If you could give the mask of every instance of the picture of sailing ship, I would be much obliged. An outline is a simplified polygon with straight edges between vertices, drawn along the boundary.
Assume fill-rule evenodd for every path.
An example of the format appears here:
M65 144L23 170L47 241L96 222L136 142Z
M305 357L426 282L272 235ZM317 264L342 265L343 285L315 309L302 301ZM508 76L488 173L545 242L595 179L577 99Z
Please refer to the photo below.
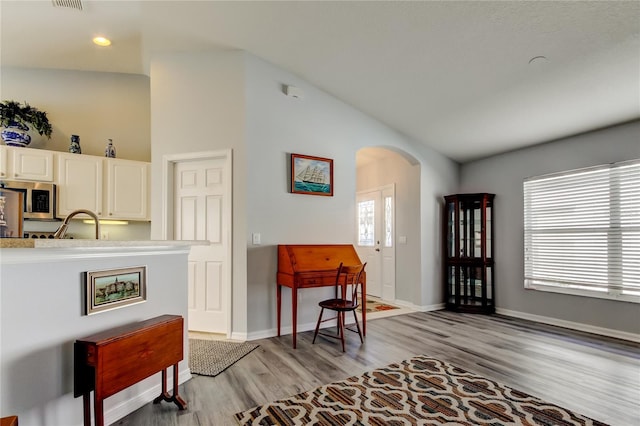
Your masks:
M324 158L295 154L291 154L291 170L292 174L291 183L291 193L303 193L307 194L333 196L333 186L332 182L333 176L333 160Z

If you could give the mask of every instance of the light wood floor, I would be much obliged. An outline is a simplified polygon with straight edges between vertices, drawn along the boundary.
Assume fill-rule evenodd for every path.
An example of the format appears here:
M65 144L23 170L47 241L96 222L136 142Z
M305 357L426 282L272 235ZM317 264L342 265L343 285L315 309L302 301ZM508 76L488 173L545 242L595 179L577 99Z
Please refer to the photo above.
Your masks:
M312 332L299 333L297 350L291 349L291 336L258 340L260 347L216 377L196 376L181 386L180 393L189 403L188 410L180 412L173 404L148 404L115 424L130 426L167 426L234 425L233 413L355 375L420 354L429 355L595 419L614 425L640 425L640 344L603 337L501 316L485 316L438 311L429 313L413 313L367 321L366 343L361 345L356 333L347 333L347 353L341 353L339 341L320 339L312 346Z

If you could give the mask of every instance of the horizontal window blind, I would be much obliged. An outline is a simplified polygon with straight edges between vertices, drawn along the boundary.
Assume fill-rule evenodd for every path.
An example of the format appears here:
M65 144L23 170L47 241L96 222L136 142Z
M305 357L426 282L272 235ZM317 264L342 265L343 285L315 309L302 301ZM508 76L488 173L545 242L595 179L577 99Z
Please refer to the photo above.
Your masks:
M640 302L640 160L631 161L529 178L524 181L524 211L525 287L530 288L584 294Z

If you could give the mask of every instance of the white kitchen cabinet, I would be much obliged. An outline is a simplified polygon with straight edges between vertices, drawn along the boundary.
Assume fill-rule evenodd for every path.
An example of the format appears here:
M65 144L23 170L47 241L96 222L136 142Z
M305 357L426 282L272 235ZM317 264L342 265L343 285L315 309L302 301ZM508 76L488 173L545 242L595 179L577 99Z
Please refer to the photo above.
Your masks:
M7 147L3 146L0 155L0 177L8 179L28 181L53 182L54 178L54 152L52 151L24 148Z
M148 205L149 203L149 163L127 160L106 158L106 178L105 182L106 204L106 213L104 217L110 219L116 219L147 220L150 218Z
M58 202L57 213L58 217L65 217L73 211L79 209L87 209L93 211L102 219L141 220L150 220L149 207L149 180L150 168L149 163L122 159L116 159L85 155L58 153L57 179L56 177Z
M0 146L0 179L3 179L7 177L7 158L8 150L6 146Z
M99 216L103 216L103 166L104 158L95 156L72 154L58 153L56 184L57 184L57 217L65 217L74 210L81 209L87 209L93 211Z

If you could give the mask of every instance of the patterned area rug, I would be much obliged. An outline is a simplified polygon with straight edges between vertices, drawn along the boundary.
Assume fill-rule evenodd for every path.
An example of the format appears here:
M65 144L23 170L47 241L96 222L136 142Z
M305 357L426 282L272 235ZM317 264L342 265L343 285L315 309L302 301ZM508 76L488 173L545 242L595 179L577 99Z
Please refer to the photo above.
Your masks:
M484 424L499 425L600 425L604 424L549 403L441 361L424 356L417 357L341 381L319 387L311 391L235 414L236 419L240 425L395 425L435 425L439 424L472 425Z
M245 342L240 343L224 341L195 339L189 339L189 366L192 374L215 376L219 374L252 351L260 345Z

